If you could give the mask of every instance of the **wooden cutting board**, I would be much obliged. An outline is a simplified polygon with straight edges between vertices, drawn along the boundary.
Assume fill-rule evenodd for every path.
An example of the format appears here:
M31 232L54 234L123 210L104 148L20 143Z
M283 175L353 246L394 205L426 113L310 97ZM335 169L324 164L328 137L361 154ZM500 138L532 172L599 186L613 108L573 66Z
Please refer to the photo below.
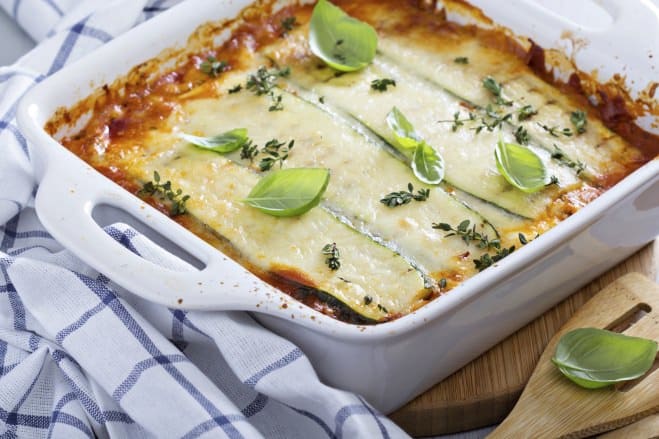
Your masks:
M628 272L639 272L655 280L659 269L659 239L644 248L614 268L593 281L565 300L420 396L389 416L411 436L428 436L465 431L494 424L503 420L515 404L534 369L539 358L550 339L585 302L611 282Z

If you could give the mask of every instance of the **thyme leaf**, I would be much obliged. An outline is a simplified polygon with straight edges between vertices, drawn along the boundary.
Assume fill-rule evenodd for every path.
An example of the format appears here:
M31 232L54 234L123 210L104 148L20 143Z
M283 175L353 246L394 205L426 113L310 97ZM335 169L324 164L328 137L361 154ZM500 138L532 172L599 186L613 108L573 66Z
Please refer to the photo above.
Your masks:
M291 140L286 147L284 142L280 142L276 139L272 139L267 142L260 152L268 156L260 160L259 167L262 172L270 170L275 164L279 163L280 169L283 165L283 161L287 159L290 152L294 146L294 140Z
M585 164L580 161L575 161L568 157L562 149L557 145L553 143L554 150L551 155L551 158L557 160L562 164L566 166L575 170L578 175L585 170Z
M326 266L327 264L331 271L335 271L339 269L341 265L340 258L340 252L335 242L330 244L326 244L322 249L322 254L328 256L325 260ZM371 298L368 296L365 297L365 302L367 301L366 298ZM370 301L367 303L366 304L370 303Z
M408 191L393 192L388 194L379 201L388 207L392 208L404 205L409 203L413 200L421 202L422 201L426 201L429 197L430 193L429 189L419 189L415 195L412 183L408 183Z
M190 199L190 195L183 195L182 191L179 187L175 192L172 188L172 184L169 180L161 184L161 178L158 172L154 170L153 177L153 181L151 181L144 183L142 189L139 190L137 194L142 195L155 196L169 201L170 205L170 216L176 216L186 212L186 202Z
M519 109L517 113L517 117L519 122L529 119L538 113L537 110L534 109L532 105L525 105Z
M513 101L505 100L502 96L502 87L492 76L487 76L483 81L483 86L494 95L496 104L499 105L511 106Z
M472 225L470 220L466 219L454 227L447 223L433 223L431 228L449 232L444 237L459 236L466 244L475 243L478 248L485 249L490 249L501 250L501 245L500 240L497 238L490 240L488 236L481 232L477 231L475 223Z
M276 95L274 91L278 79L289 76L290 74L290 68L288 67L281 69L274 69L268 70L266 67L262 66L257 69L256 73L249 75L246 84L246 89L258 96L266 95L270 97L272 102L269 111L279 111L283 110L282 100L284 95L280 94Z
M202 72L212 77L216 77L227 69L229 65L227 62L218 60L213 56L209 56L205 61L200 64L199 69Z
M396 85L396 81L392 79L388 78L385 78L381 79L376 79L372 81L370 86L371 88L372 89L376 91L383 92L387 91L388 87L391 86L395 87Z
M571 113L570 119L575 128L577 133L580 134L584 133L586 131L587 121L587 116L585 112L581 110L576 110Z
M567 137L571 137L573 134L572 130L569 128L562 128L562 129L556 126L554 126L550 127L544 124L538 123L537 124L537 125L547 132L553 137L560 137L558 136L562 134L562 135Z
M468 57L456 57L454 60L455 63L460 64L468 64L469 62L469 61Z

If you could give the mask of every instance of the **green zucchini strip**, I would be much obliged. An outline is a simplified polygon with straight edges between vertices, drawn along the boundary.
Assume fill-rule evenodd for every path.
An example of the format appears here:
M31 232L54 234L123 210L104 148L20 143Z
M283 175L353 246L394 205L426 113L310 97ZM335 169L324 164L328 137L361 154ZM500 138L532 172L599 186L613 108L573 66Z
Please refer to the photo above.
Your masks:
M315 166L329 168L331 172L331 182L322 202L323 207L352 228L399 253L426 276L437 278L436 274L455 268L455 257L464 253L467 248L462 240L444 237L445 233L432 229L432 223L439 222L457 224L466 219L483 226L490 236L494 237L495 231L486 226L490 223L474 210L468 208L439 187L429 187L416 181L413 173L409 166L393 157L375 142L370 141L342 120L322 110L308 101L282 90L284 111L269 112L266 99L249 93L228 94L218 99L200 99L184 104L184 111L189 122L184 128L188 132L204 135L210 135L239 126L247 129L250 136L256 144L261 145L274 138L282 142L295 141L295 146L282 166L289 168ZM388 207L380 201L387 194L407 189L411 181L417 189L430 188L429 200L421 202L413 201L406 205L395 208ZM258 169L259 156L252 163L240 158L240 152L227 156L237 164ZM480 255L484 250L473 248L473 254Z
M446 168L445 180L449 184L486 201L496 204L506 210L527 218L537 218L545 211L556 195L556 188L549 188L533 194L526 194L511 187L497 171L494 156L494 148L499 138L509 142L516 142L510 127L506 126L491 132L484 130L478 134L473 130L467 129L452 131L450 124L438 123L439 120L451 119L456 111L464 110L460 100L438 87L423 81L403 70L376 58L374 64L356 73L336 75L331 70L319 67L313 62L302 62L291 66L290 82L323 97L327 105L335 106L351 115L388 142L394 143L393 135L385 121L387 113L395 106L401 110L431 146L442 154ZM556 176L562 188L580 184L573 170L556 164L544 149L529 146L540 156L548 170L548 174ZM373 80L384 77L395 79L398 84L385 92L378 92L371 89L370 85Z
M465 101L482 108L493 102L493 96L483 85L484 78L490 76L503 86L502 97L514 103L506 111L518 112L521 107L530 105L539 113L521 122L515 115L509 122L515 127L524 127L534 143L552 153L562 152L563 162L585 167L580 177L592 182L609 174L622 172L625 163L635 160L638 152L628 147L624 140L604 126L598 119L589 117L585 133L578 134L570 119L572 111L587 110L572 102L555 88L515 63L509 65L499 62L500 52L483 46L474 39L465 38L461 43L451 42L451 51L437 50L391 35L380 36L379 49L382 58L389 59L418 77L425 78L459 97ZM467 65L454 62L456 52L472 60ZM569 137L560 133L565 127L574 133ZM548 129L556 128L552 135Z
M144 157L136 159L130 171L135 177L143 181L149 180L154 171L158 171L162 181L172 180L174 186L190 196L186 206L190 214L228 240L244 262L260 271L291 279L302 285L327 293L368 319L378 320L397 313L409 313L417 302L428 294L423 277L399 255L345 225L321 208L316 208L298 217L278 218L267 215L241 202L261 177L252 170L238 165L226 157L198 149L182 141L172 133L154 133L149 140ZM341 267L336 271L330 270L322 253L323 246L335 242L341 253ZM207 121L216 116L208 113Z

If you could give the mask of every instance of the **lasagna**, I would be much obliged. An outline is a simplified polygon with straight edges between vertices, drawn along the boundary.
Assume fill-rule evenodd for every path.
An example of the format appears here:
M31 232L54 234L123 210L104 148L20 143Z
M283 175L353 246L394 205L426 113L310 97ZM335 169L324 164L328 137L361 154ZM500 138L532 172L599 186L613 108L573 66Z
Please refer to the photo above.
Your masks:
M633 147L634 136L621 137L580 92L581 88L552 83L537 65L538 46L524 47L501 31L456 24L420 1L334 1L341 19L370 26L377 36L377 51L362 68L342 70L320 58L309 42L314 6L261 1L243 11L239 18L226 23L209 23L195 32L196 49L176 55L174 64L159 58L146 63L71 108L59 110L46 127L62 144L112 180L163 211L257 275L313 308L350 323L369 324L394 319L409 313L503 259L571 215L652 157L652 148ZM256 186L284 170L324 169L330 178L310 209L290 215L271 215L249 202ZM413 142L433 159L432 163L405 152L405 141ZM540 186L528 188L524 179L541 169ZM335 58L341 61L342 46L353 43L337 37ZM73 135L69 128L85 116L86 123ZM407 126L407 136L395 130L400 124ZM510 163L498 156L504 148ZM440 177L424 178L434 170Z

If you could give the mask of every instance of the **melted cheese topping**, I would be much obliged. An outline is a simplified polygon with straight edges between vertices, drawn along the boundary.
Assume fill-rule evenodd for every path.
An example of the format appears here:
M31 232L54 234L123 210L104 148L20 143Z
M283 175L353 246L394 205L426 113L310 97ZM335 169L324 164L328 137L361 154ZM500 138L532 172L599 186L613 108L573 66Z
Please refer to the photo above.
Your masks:
M213 231L213 238L201 234L263 278L292 283L295 291L312 292L317 301L329 295L356 314L374 322L403 316L478 272L475 262L498 251L479 244L479 240L452 235L432 227L438 222L456 226L466 219L483 240L498 240L501 250L521 245L517 237L521 232L530 240L573 213L604 190L612 175L619 178L643 161L642 155L590 114L585 134L557 137L541 127L572 128L570 117L577 101L537 78L520 59L454 24L398 1L337 1L348 13L374 24L379 34L378 55L371 65L359 72L338 75L309 53L307 40L310 6L286 7L273 16L251 9L244 20L233 23L234 34L224 46L212 49L213 38L225 28L215 26L196 34L208 37L208 50L218 59L227 60L232 69L214 78L199 72L199 65L210 53L192 54L185 64L148 82L142 65L124 83L118 82L48 122L50 132L66 132L63 128L91 110L94 116L77 136L61 139L64 144L101 171L135 193L155 172L189 197L186 219ZM237 128L246 128L252 141L261 147L271 139L296 142L282 167L321 167L331 169L331 181L319 206L295 218L271 217L241 202L263 175L256 161L242 159L239 151L223 155L194 147L179 139L179 132L210 137ZM497 171L493 152L498 139L515 143L515 132L523 127L529 133L530 145L559 183L530 195L513 188ZM396 105L430 145L443 155L446 169L445 182L431 188L416 180L408 163L392 148L393 136L384 119ZM269 111L271 99L248 91L227 92L261 67L274 63L291 67L291 76L280 80L273 94L282 96L283 111ZM431 191L428 200L391 208L380 201L386 194L406 190L408 183ZM503 85L503 98L512 101L511 106L497 104L482 82L489 75ZM329 270L321 248L332 242L341 250L340 270ZM496 127L477 129L482 120L493 121L487 110L510 117ZM397 84L383 93L371 89L371 80L393 78ZM282 18L295 15L297 26L283 36L277 27ZM529 121L515 116L523 105L532 105L537 112ZM452 122L456 112L461 120L473 113L474 120L454 128ZM469 57L468 65L453 62L458 56ZM164 210L162 200L148 199ZM340 306L332 300L322 309ZM575 164L584 164L582 173Z

